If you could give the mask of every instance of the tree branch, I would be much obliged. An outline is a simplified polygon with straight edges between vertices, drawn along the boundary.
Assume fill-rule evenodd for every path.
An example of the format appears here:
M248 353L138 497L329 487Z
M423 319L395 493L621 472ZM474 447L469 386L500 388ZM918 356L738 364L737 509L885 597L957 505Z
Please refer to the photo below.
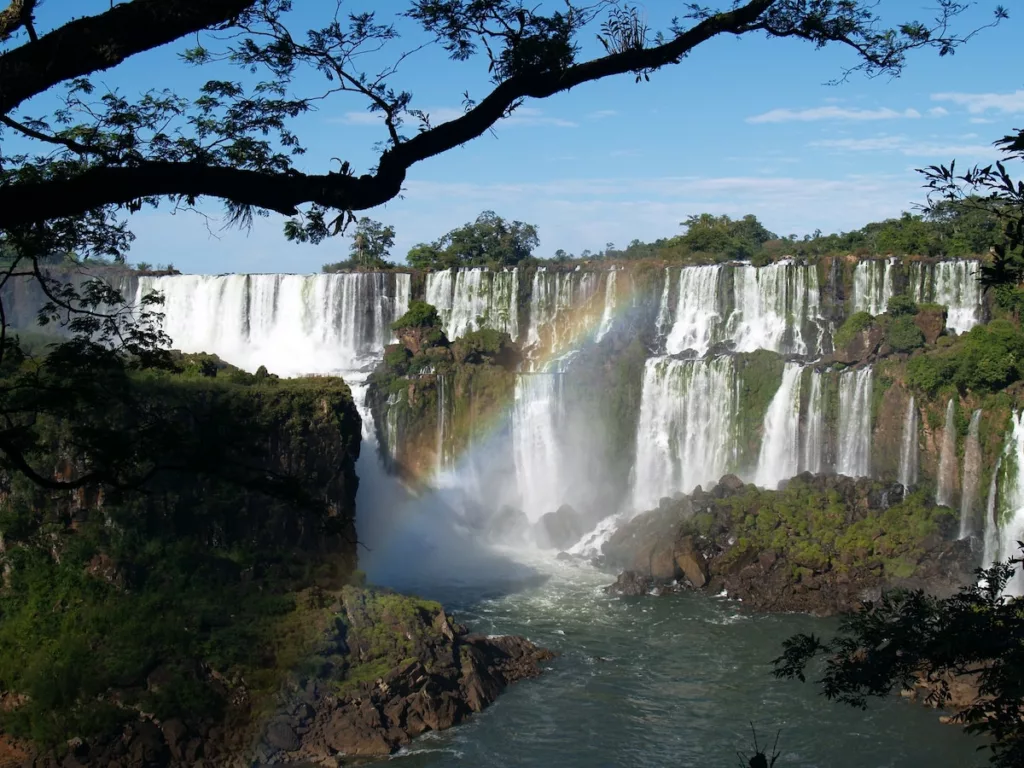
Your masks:
M717 35L742 31L778 0L751 0L745 6L707 18L663 45L616 53L558 71L518 75L501 83L483 100L463 116L423 132L383 154L376 174L357 177L340 175L273 174L193 163L143 162L131 167L94 167L73 178L31 183L17 183L0 188L0 227L8 228L35 221L74 215L105 205L123 205L149 196L210 196L294 216L300 204L313 203L340 210L365 210L381 204L399 195L408 169L416 163L445 152L482 135L516 103L526 97L545 98L578 85L619 74L656 69L678 62L687 52ZM135 5L149 0L135 0Z
M0 55L0 113L7 114L25 100L61 82L111 68L138 53L152 49L188 34L230 21L255 4L255 0L134 0L116 6L101 14L73 20L42 37ZM15 0L4 15L19 7L26 7L29 20L36 0ZM0 16L0 39L2 39L4 18ZM23 24L27 13L23 11L20 18Z
M0 12L0 41L5 41L21 27L25 27L31 42L37 42L37 37L33 25L33 13L38 0L11 0L10 5L4 10Z

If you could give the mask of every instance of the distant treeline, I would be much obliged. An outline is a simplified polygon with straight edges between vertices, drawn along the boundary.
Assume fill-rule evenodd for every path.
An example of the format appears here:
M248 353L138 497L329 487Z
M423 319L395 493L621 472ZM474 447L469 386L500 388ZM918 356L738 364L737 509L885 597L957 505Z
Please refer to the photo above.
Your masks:
M492 211L484 211L473 221L450 231L434 242L417 244L405 255L408 266L420 269L484 266L497 268L536 263L565 263L577 260L661 260L680 263L712 263L742 258L761 265L788 256L811 258L827 255L852 254L860 256L901 255L961 257L983 255L1002 240L1003 234L996 217L970 200L963 202L942 202L923 214L903 213L901 217L868 224L861 229L835 234L792 235L784 236L769 231L753 214L737 218L707 213L690 216L680 224L683 234L648 242L635 239L622 249L610 242L600 251L585 250L576 255L560 249L547 258L535 254L539 243L537 226L519 221L507 221ZM395 230L366 218L358 222L349 260L323 266L326 273L356 268L375 269L396 267L389 259Z

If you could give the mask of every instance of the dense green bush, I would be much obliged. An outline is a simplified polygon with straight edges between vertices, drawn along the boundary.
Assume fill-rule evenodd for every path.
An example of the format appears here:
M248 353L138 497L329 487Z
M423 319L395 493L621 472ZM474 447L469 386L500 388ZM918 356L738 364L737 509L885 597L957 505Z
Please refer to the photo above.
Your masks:
M1021 378L1024 359L1024 334L1010 322L1005 320L994 320L986 325L976 326L949 346L915 358L909 362L907 382L914 388L932 394L944 386L954 386L961 391L991 392L1001 389Z
M872 326L874 322L874 318L870 313L864 312L858 312L850 316L837 331L834 337L834 343L837 348L844 347L853 341L857 334Z
M435 307L422 300L412 300L406 313L392 324L392 329L397 331L408 328L436 328L441 326L440 318Z
M886 332L886 341L896 352L908 352L923 346L925 341L923 333L915 324L912 316L904 314L893 319L888 325Z
M893 317L908 315L912 316L917 314L918 310L918 306L912 297L906 294L899 294L889 298L887 303L886 312Z

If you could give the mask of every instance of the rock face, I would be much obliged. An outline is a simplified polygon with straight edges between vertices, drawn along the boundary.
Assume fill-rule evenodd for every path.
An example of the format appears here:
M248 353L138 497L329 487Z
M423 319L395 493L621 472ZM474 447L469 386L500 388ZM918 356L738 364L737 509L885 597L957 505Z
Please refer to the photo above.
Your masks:
M832 357L835 361L847 364L854 364L868 361L873 356L877 353L884 339L884 332L880 327L873 325L856 333L848 343L842 346L837 346L834 351Z
M937 340L945 331L947 311L944 306L922 306L912 320L922 333L926 344L931 345L935 344Z
M567 549L577 542L588 530L585 519L569 505L562 505L557 511L543 515L537 523L537 534L538 544L543 547L558 549Z
M5 742L6 750L26 756L22 763L37 768L77 768L84 765L124 768L221 768L247 768L252 765L287 763L339 765L344 757L378 757L390 754L422 733L447 729L489 706L510 683L540 675L542 664L554 655L519 636L488 637L471 633L450 618L438 604L385 591L346 587L339 594L335 621L323 637L317 670L311 678L294 677L289 694L282 696L277 710L256 729L206 725L190 729L177 719L159 724L147 719L129 724L118 738L91 744L76 742L67 755L29 758L31 751Z
M618 530L603 548L604 565L626 570L609 590L618 594L645 594L662 586L696 589L738 598L756 610L806 612L822 616L855 610L863 600L876 599L884 589L894 587L921 588L944 597L970 581L973 565L969 542L946 539L956 522L950 511L930 506L917 495L904 500L902 487L837 476L803 474L784 484L778 491L764 491L728 478L707 492L701 490L643 514Z

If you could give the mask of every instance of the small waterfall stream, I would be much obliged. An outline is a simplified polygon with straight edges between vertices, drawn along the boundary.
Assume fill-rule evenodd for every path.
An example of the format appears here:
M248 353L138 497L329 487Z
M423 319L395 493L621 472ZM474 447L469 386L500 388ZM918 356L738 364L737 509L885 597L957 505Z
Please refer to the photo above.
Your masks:
M852 477L869 476L871 469L871 431L872 419L871 409L873 373L871 366L866 367L843 373L839 376L839 428L836 473Z
M905 491L917 484L919 468L919 453L918 420L915 399L912 395L909 400L903 428L898 473L898 481L903 487Z
M956 435L955 418L955 404L952 397L947 404L943 434L940 450L935 503L942 506L953 506L954 487L957 470Z
M782 480L797 475L801 455L800 448L800 385L803 371L802 366L796 363L786 363L781 384L771 402L764 418L761 447L754 482L764 488L775 489Z
M982 413L981 409L977 409L973 412L969 427L967 440L965 445L961 489L960 522L959 539L968 538L976 533L975 505L980 479L982 459L979 437L980 422Z
M819 372L812 369L810 373L810 388L807 404L807 412L805 420L799 471L808 471L814 473L822 471L825 432L824 427L824 395L822 383L823 375Z

